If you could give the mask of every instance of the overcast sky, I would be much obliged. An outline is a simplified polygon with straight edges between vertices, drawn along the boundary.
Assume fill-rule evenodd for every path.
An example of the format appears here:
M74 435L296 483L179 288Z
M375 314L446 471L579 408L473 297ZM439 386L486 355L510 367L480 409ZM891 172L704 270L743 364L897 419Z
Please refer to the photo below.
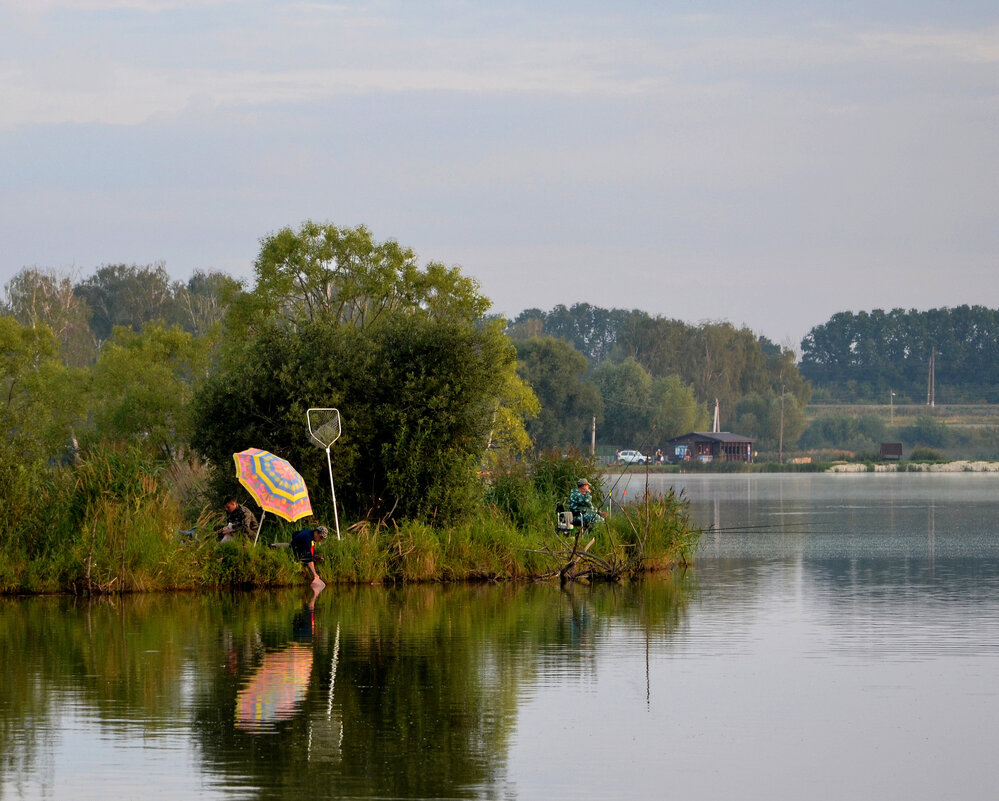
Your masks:
M88 275L103 263L161 263L179 280L202 268L249 278L261 236L307 219L368 227L377 239L396 239L427 260L456 265L475 279L502 314L577 302L647 311L688 321L726 320L797 348L803 334L838 311L999 303L999 2L900 0L805 2L472 1L270 2L265 0L0 0L0 285L28 265Z

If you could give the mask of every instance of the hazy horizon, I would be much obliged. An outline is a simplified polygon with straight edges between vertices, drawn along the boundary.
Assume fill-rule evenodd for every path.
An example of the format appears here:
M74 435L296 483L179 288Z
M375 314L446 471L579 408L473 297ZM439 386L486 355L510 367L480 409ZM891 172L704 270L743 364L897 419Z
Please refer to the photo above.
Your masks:
M791 8L771 2L681 3L455 3L187 0L0 0L0 242L0 285L27 265L88 274L103 264L163 264L180 281L202 268L248 278L262 236L309 219L344 226L367 225L377 240L395 239L428 261L460 266L505 315L576 302L644 311L693 323L721 319L797 349L808 330L840 311L999 304L999 5L982 2L841 5L830 0Z

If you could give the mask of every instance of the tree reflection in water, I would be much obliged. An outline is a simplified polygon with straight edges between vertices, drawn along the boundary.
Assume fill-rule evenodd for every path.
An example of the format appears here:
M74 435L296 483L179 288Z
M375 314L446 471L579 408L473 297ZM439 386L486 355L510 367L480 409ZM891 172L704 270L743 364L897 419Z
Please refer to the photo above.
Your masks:
M48 764L59 778L60 749L73 749L75 737L156 743L156 734L180 732L199 757L194 767L163 760L164 781L172 771L195 770L202 786L278 798L313 792L324 796L465 797L501 794L507 789L505 764L520 704L539 683L596 671L596 652L611 627L630 626L652 640L668 638L684 621L692 582L677 577L611 587L570 587L507 585L328 588L318 596L296 592L162 596L96 600L36 599L0 601L0 639L7 678L0 689L1 786L40 782ZM149 766L129 763L128 749L117 749L114 776L156 795L157 777L148 775ZM59 732L57 699L68 696L88 710L85 731Z

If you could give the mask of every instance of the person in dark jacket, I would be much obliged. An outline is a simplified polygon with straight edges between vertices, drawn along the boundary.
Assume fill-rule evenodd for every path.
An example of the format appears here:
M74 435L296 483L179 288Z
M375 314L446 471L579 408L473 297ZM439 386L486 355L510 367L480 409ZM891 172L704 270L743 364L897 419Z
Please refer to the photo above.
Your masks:
M313 584L322 582L315 568L315 562L322 559L315 554L315 545L323 541L328 534L328 529L324 526L317 526L316 528L300 530L292 538L290 543L294 555L303 565L307 566L311 574Z

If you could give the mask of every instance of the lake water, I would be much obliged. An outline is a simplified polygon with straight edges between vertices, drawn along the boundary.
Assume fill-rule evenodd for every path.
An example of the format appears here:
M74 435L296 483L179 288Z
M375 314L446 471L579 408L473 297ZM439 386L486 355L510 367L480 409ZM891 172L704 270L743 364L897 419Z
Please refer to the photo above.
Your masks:
M994 751L999 718L999 475L827 475L671 476L689 498L694 519L708 527L692 571L624 586L561 589L548 585L325 589L315 600L306 592L156 596L86 602L66 598L0 599L0 799L317 798L587 798L895 799L992 798L999 781ZM613 486L616 496L634 498L645 489L645 478L634 474Z

